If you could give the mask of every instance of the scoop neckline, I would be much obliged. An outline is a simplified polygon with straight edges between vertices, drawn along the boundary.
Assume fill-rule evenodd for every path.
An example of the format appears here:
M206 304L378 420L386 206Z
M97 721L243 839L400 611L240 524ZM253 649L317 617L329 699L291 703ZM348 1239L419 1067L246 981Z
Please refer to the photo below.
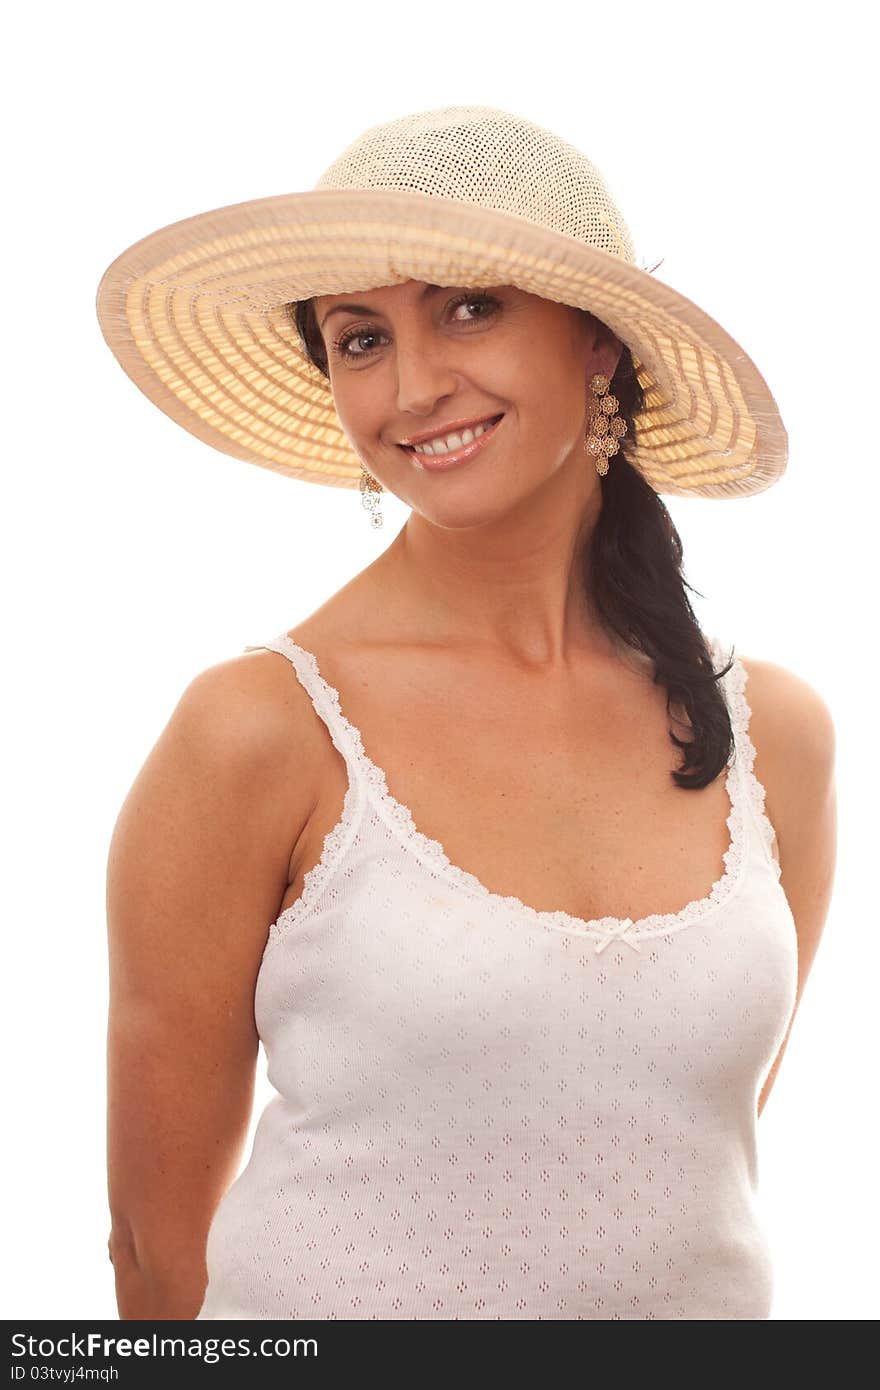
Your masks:
M367 754L360 730L343 713L339 692L322 675L316 655L285 633L275 640L299 654L331 709L350 747L349 751L369 793L371 803L404 846L440 878L496 911L512 912L537 926L596 940L598 953L616 939L638 951L640 939L665 936L700 922L732 898L741 881L745 855L745 816L735 752L740 738L729 699L728 706L734 731L734 747L728 759L724 785L730 807L725 823L729 842L724 852L722 872L705 895L695 898L673 913L651 913L636 919L607 915L587 919L560 909L536 909L516 896L493 891L476 875L451 861L442 843L424 834L416 824L411 808L397 799L389 789L385 770ZM325 849L338 845L356 807L349 769L349 785L340 818L325 838ZM314 888L326 863L324 852L311 873L310 887ZM713 659L717 656L717 642L711 639ZM739 658L734 656L730 674L737 669ZM294 902L282 915L290 914L298 906Z

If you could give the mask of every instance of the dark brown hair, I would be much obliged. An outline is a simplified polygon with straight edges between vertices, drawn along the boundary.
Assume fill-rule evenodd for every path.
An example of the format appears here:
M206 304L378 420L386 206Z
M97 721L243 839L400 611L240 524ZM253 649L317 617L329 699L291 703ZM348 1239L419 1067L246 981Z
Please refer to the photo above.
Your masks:
M627 421L627 431L611 461L608 474L601 478L602 506L582 562L584 583L598 621L626 645L648 657L654 666L654 681L667 689L667 712L674 705L686 712L692 737L683 741L670 730L669 738L683 753L680 769L670 775L683 789L698 790L713 782L727 764L735 746L728 708L718 681L732 667L733 648L727 665L715 673L709 649L686 592L696 592L682 575L683 545L664 502L626 457L627 442L634 434L633 418L644 406L644 393L625 343L609 389L619 401L618 413ZM285 306L310 362L329 380L327 353L311 298Z

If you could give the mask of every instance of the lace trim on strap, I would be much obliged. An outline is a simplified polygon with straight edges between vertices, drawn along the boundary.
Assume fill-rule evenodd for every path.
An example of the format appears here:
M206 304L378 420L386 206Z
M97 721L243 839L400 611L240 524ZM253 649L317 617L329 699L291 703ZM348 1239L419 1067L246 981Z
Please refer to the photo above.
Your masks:
M341 713L338 696L321 676L316 659L312 654L297 644L285 633L262 645L286 657L294 667L301 683L309 695L316 711L328 728L333 744L342 755L346 763L350 780L361 772L362 764L358 745L360 740L353 737L356 732Z
M343 756L348 773L348 783L339 820L326 834L319 859L304 875L300 896L270 926L263 956L280 941L288 929L310 912L346 850L358 827L365 800L361 795L358 776L360 765L356 750L352 747L346 721L330 696L330 689L321 676L314 656L295 644L286 633L265 643L248 646L243 650L272 650L286 657L294 668L298 678L310 697L316 711L326 724L334 745Z
M281 940L289 928L309 914L345 852L360 823L360 811L363 804L358 795L358 787L349 781L339 821L326 834L319 859L314 866L305 873L300 897L281 913L269 929L264 955Z
M691 901L677 912L652 914L636 920L609 916L586 920L561 910L538 910L514 896L494 893L473 874L452 863L440 842L419 832L409 808L395 799L389 790L384 771L368 757L359 730L347 720L341 709L339 693L322 678L315 656L286 636L276 640L288 651L296 651L314 683L324 694L335 721L349 745L371 797L373 806L398 833L404 844L436 874L482 902L484 906L499 917L512 911L537 926L596 939L596 954L616 939L639 951L641 939L668 935L700 921L725 903L735 892L741 879L746 856L745 809L733 755L728 764L726 787L731 807L726 821L730 842L723 856L723 871L706 896ZM335 862L335 852L343 844L346 819L344 813L333 842L333 854L328 855L326 868L314 875L312 897ZM288 921L300 910L297 902L281 916Z
M756 753L749 730L750 726L751 710L746 694L748 672L738 656L734 656L731 669L724 678L728 703L737 751L741 781L760 833L771 865L777 880L781 877L781 865L771 852L776 837L774 828L766 813L765 806L766 790L753 771ZM716 665L725 664L716 645Z

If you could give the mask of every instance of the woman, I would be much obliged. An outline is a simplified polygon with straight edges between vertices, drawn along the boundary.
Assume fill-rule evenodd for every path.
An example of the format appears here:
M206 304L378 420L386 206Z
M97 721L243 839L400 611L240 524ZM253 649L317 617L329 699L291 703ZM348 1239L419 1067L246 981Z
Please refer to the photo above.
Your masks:
M110 939L109 1119L110 1245L123 1318L707 1319L769 1317L773 1268L755 1209L757 1119L773 1083L828 909L834 860L833 722L818 693L779 665L730 655L702 633L685 594L679 538L658 493L740 497L773 484L785 467L785 432L767 387L742 349L695 306L635 266L631 237L605 182L583 154L531 123L485 107L419 113L364 132L310 192L207 213L137 243L105 272L97 307L109 345L144 391L189 430L225 451L297 477L360 488L371 511L385 488L411 509L388 549L299 625L195 676L135 782L114 830L107 878ZM261 1117L251 1158L238 1178L261 1038L277 1095Z

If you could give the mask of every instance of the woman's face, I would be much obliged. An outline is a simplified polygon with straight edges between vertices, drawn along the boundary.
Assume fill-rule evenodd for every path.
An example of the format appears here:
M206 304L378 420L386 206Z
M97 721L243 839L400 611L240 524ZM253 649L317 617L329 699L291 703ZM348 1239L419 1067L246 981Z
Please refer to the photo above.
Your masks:
M377 289L316 297L314 307L326 347L335 406L346 435L365 466L381 484L426 518L449 523L492 519L530 495L553 475L568 467L598 486L596 470L585 470L584 428L596 405L588 384L596 371L613 376L622 344L598 322L567 306L506 285L471 290L410 281ZM444 470L429 470L400 441L462 421L481 421L504 414L492 438L469 460Z

